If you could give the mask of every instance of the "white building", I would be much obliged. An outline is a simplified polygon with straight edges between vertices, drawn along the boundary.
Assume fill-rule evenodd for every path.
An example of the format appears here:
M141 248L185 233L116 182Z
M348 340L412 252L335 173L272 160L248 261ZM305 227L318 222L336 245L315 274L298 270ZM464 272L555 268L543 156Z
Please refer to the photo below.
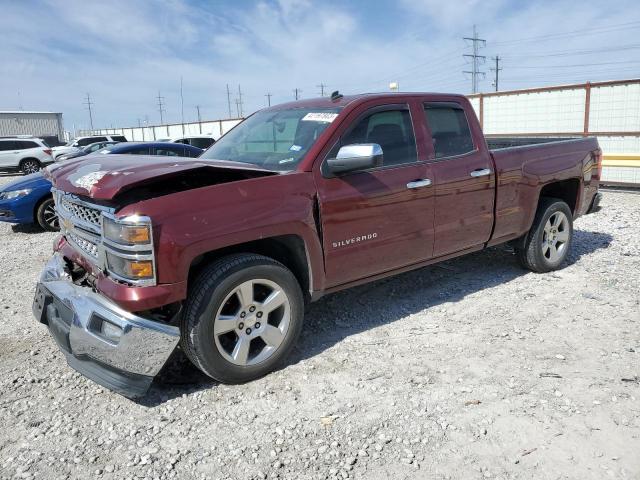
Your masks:
M52 112L22 111L0 111L0 136L31 135L50 140L55 139L60 142L65 140L64 135L62 117L62 113Z

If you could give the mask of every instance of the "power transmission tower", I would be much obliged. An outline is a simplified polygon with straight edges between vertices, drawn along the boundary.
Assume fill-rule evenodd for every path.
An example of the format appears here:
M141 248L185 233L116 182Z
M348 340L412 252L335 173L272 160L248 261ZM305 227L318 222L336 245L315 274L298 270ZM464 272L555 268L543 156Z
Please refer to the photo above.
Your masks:
M472 66L472 71L464 71L462 73L471 74L472 84L472 93L477 93L478 89L479 77L484 77L486 73L479 70L479 65L485 62L486 58L487 57L479 55L480 48L486 46L486 40L478 38L478 36L475 24L473 27L473 37L465 37L462 39L472 42L473 54L464 54L463 57L471 58Z
M265 97L267 97L268 103L269 108L271 105L271 99L272 95L271 93L267 93L266 95L265 93Z
M229 86L227 83L226 88L227 92L228 108L229 118L232 118L231 99L231 96Z
M238 97L237 101L238 111L238 118L242 118L243 114L243 108L242 93L240 83L238 86Z
M240 101L237 97L235 100L236 105L237 117L235 118L241 118L241 114L240 113L241 109L240 105Z
M324 90L327 85L326 85L321 82L317 87L320 88L320 93L321 97L324 97Z
M295 100L299 100L299 97L302 92L302 90L298 88L295 88L294 90Z
M502 69L502 67L499 67L500 57L497 55L491 59L495 61L495 68L491 68L490 70L494 72L495 72L494 83L496 93L499 89L499 73Z
M90 127L92 131L94 129L93 124L92 109L92 105L94 105L90 98L90 94L88 92L86 95L86 101L82 103L86 105L87 105L88 110L90 119Z
M160 117L160 123L161 125L164 123L163 120L163 112L166 111L163 107L163 103L164 97L162 97L160 92L159 90L157 98L158 100L158 105Z

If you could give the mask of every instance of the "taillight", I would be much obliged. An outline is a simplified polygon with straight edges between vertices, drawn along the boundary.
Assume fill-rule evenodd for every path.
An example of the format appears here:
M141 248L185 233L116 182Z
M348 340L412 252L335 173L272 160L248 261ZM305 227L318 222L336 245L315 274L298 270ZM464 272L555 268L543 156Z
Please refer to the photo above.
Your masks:
M47 155L52 155L52 150L50 149L43 149L44 153L49 154Z
M601 180L602 168L603 155L601 149L597 149L595 153L595 158L597 165L596 175L596 179Z

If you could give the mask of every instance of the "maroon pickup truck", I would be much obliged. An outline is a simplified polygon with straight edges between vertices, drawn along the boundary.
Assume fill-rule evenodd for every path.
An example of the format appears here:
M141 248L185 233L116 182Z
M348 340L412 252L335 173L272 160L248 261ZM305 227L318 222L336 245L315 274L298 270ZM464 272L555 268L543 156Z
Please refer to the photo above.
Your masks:
M62 234L55 242L53 256L41 274L33 305L34 315L47 326L72 367L98 383L130 397L142 396L174 350L179 347L200 370L220 382L246 382L268 373L286 358L302 329L305 304L325 294L510 241L522 266L540 273L560 268L571 246L573 219L597 208L601 155L596 139L494 139L486 142L470 103L463 96L442 94L379 94L343 96L336 92L329 98L300 101L261 110L242 122L196 159L130 156L97 156L57 165L50 172Z

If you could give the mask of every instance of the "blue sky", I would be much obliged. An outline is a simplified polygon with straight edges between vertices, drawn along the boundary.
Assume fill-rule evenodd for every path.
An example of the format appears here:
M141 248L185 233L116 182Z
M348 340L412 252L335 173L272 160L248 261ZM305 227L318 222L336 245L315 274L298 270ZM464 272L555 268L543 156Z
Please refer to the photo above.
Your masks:
M486 79L480 82L480 91L492 91L490 56L502 56L501 90L565 83L640 77L640 7L636 1L414 0L381 1L285 0L242 1L168 0L113 0L100 2L91 0L0 0L0 110L11 109L62 111L66 128L88 128L89 120L83 100L88 91L94 103L94 127L133 126L140 122L160 123L156 96L160 91L165 103L165 121L180 122L180 76L183 80L185 122L195 120L198 104L204 120L228 117L226 83L232 90L233 114L238 85L242 87L245 114L266 106L266 93L272 93L272 103L293 100L293 88L300 88L302 98L318 96L320 82L346 93L387 90L389 82L398 81L402 90L470 93L471 81L461 71L470 69L462 55L471 51L461 37L470 36L474 23L487 44L481 53L487 56Z

